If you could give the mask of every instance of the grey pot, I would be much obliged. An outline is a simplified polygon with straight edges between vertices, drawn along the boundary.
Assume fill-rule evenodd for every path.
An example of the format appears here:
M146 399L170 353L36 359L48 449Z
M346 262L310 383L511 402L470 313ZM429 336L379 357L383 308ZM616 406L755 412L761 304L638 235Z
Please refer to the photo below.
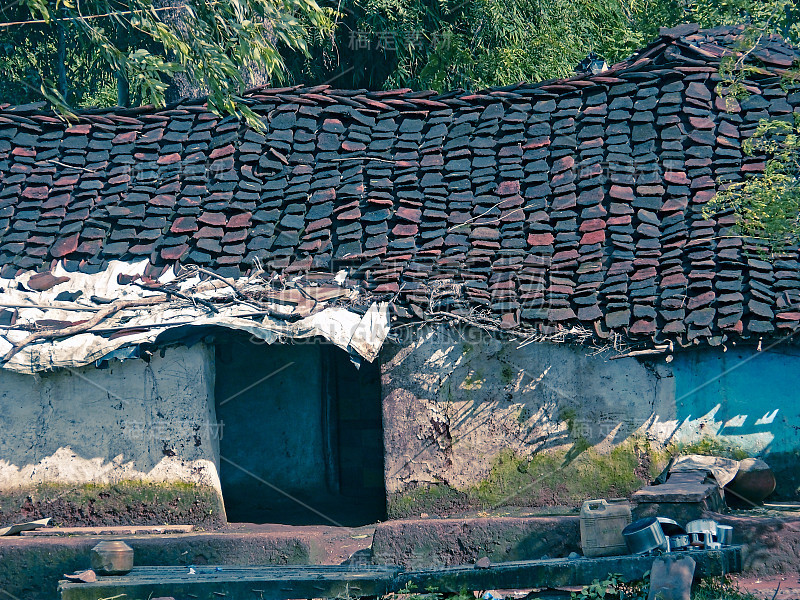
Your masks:
M659 521L654 517L649 517L634 522L624 528L622 533L629 551L633 554L643 554L658 549L667 550L667 541Z
M91 567L97 573L103 575L122 575L131 571L133 567L133 549L124 542L120 540L102 541L92 548L91 553Z

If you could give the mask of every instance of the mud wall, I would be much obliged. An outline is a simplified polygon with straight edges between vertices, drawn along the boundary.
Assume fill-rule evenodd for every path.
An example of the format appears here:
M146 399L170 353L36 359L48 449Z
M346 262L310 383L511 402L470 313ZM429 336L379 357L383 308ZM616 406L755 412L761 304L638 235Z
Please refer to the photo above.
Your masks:
M391 514L399 517L398 501L430 506L416 491L433 489L459 492L462 504L513 496L515 504L563 503L594 491L626 494L648 479L675 447L713 439L715 448L727 445L745 454L771 456L779 469L780 456L800 450L800 359L790 354L759 353L753 348L724 352L706 348L677 354L669 363L663 355L647 360L632 358L609 360L610 355L567 344L503 342L471 329L434 328L421 331L418 336L387 345L382 356L382 384L384 419L385 474ZM543 489L539 482L556 470L560 473ZM537 468L540 475L526 473Z
M0 371L0 513L9 518L21 509L27 516L46 511L59 515L58 502L68 497L70 506L90 514L94 505L101 512L126 512L125 505L153 502L156 512L170 511L173 523L178 517L200 522L210 517L222 519L218 471L218 442L213 400L214 380L213 352L201 344L190 347L169 347L147 360L113 361L106 370L93 367L61 370L34 376ZM123 522L164 522L165 514L144 513L120 517ZM62 514L61 522L84 523L92 517ZM99 513L95 521L108 522L109 516ZM121 508L107 499L119 496Z
M665 420L674 420L674 381L668 368L631 361L608 361L591 356L591 351L563 344L529 344L519 349L516 344L503 343L474 330L428 329L406 345L389 345L382 358L387 491L393 494L422 483L444 483L461 489L485 478L500 452L511 450L524 457L570 445L579 438L589 444L610 446L641 430L659 435L665 432Z

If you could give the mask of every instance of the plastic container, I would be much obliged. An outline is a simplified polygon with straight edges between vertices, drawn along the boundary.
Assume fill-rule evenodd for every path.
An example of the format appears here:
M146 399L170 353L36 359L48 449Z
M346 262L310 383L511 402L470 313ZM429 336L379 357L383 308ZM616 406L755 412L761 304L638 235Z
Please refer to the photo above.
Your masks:
M608 501L600 499L583 502L580 514L580 524L581 544L584 556L591 557L621 555L628 554L628 548L621 531L632 521L631 508L629 503L623 499L615 499Z

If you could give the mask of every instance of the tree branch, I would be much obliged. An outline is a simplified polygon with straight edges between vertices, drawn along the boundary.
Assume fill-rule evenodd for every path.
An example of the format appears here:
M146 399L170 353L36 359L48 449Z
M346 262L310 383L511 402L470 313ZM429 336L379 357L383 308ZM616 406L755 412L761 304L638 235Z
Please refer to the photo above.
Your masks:
M41 340L74 335L86 332L104 320L120 311L128 308L153 305L167 301L165 297L152 297L132 300L120 300L108 305L99 311L90 319L82 323L61 329L41 331L32 334L23 340L15 344L11 348L0 361L4 363L8 362L13 356L32 343Z

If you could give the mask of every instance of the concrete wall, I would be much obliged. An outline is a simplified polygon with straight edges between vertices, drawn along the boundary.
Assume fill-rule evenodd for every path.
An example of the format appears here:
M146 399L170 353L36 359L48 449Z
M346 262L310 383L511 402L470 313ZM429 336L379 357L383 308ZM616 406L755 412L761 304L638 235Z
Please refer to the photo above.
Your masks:
M147 360L112 361L109 368L64 369L35 376L0 371L0 523L36 516L53 516L56 523L75 525L181 522L216 525L227 517L234 521L314 523L322 517L359 524L385 517L380 389L377 366L357 372L344 352L326 344L265 345L253 343L247 334L219 333L213 344L168 347Z
M387 343L380 358L385 482L390 499L429 484L442 484L456 491L484 484L509 453L523 461L556 452L559 460L542 468L559 469L578 455L610 455L629 440L646 439L655 444L694 443L707 438L765 458L788 475L779 478L779 492L788 498L800 493L800 395L800 352L790 346L757 352L754 348L698 349L675 354L673 360L610 359L584 348L563 344L501 342L475 329L427 328L401 343ZM357 452L371 452L372 444L358 441L378 423L365 409L361 379L338 377L319 345L253 347L251 343L229 350L201 345L168 348L146 360L114 361L108 369L83 368L30 376L0 371L0 517L5 520L31 498L18 493L40 486L114 486L121 483L196 484L219 499L225 491L247 498L277 498L274 487L310 499L326 498L340 486L368 488L363 469L355 469ZM626 490L648 478L649 458L636 447L619 460L588 459L577 472L566 472L559 485L569 487L571 478L584 477L591 487L597 474L616 473L609 489ZM549 499L576 498L586 490L573 488L568 495ZM202 501L189 518L196 521L205 509ZM64 513L64 521L84 521L84 517ZM261 491L253 482L259 478L270 483ZM153 497L154 506L164 505L164 498ZM57 513L54 503L39 508ZM150 519L164 521L163 513ZM37 514L28 506L25 515Z
M709 349L677 354L672 364L676 385L676 412L678 420L673 440L685 444L693 444L708 439L763 458L775 472L777 481L774 498L800 500L800 363L800 347L787 345L777 345L760 351L751 348Z
M473 329L427 329L404 343L386 345L382 358L387 491L391 500L427 484L442 484L458 491L485 485L490 474L494 485L506 485L514 474L491 475L509 452L525 460L542 455L546 451L561 451L552 467L559 468L587 449L605 455L624 441L648 440L646 453L637 446L621 458L641 463L630 466L594 458L586 459L575 472L552 484L569 487L570 480L588 469L636 469L638 478L645 481L657 467L653 457L673 443L690 444L710 437L717 444L773 458L777 469L800 452L800 359L797 350L758 352L753 347L727 351L705 348L675 354L671 363L661 356L648 360L630 358L611 360L588 349L565 344L533 343L520 347L512 342L501 342ZM627 487L640 485L636 480L626 480ZM788 486L783 495L798 494Z
M213 356L208 347L199 344L192 347L172 347L155 354L148 363L144 360L114 361L107 370L89 367L45 373L35 377L6 371L0 371L0 493L6 494L43 484L50 486L110 485L134 481L153 483L192 483L219 491L217 430L213 403L214 371Z

